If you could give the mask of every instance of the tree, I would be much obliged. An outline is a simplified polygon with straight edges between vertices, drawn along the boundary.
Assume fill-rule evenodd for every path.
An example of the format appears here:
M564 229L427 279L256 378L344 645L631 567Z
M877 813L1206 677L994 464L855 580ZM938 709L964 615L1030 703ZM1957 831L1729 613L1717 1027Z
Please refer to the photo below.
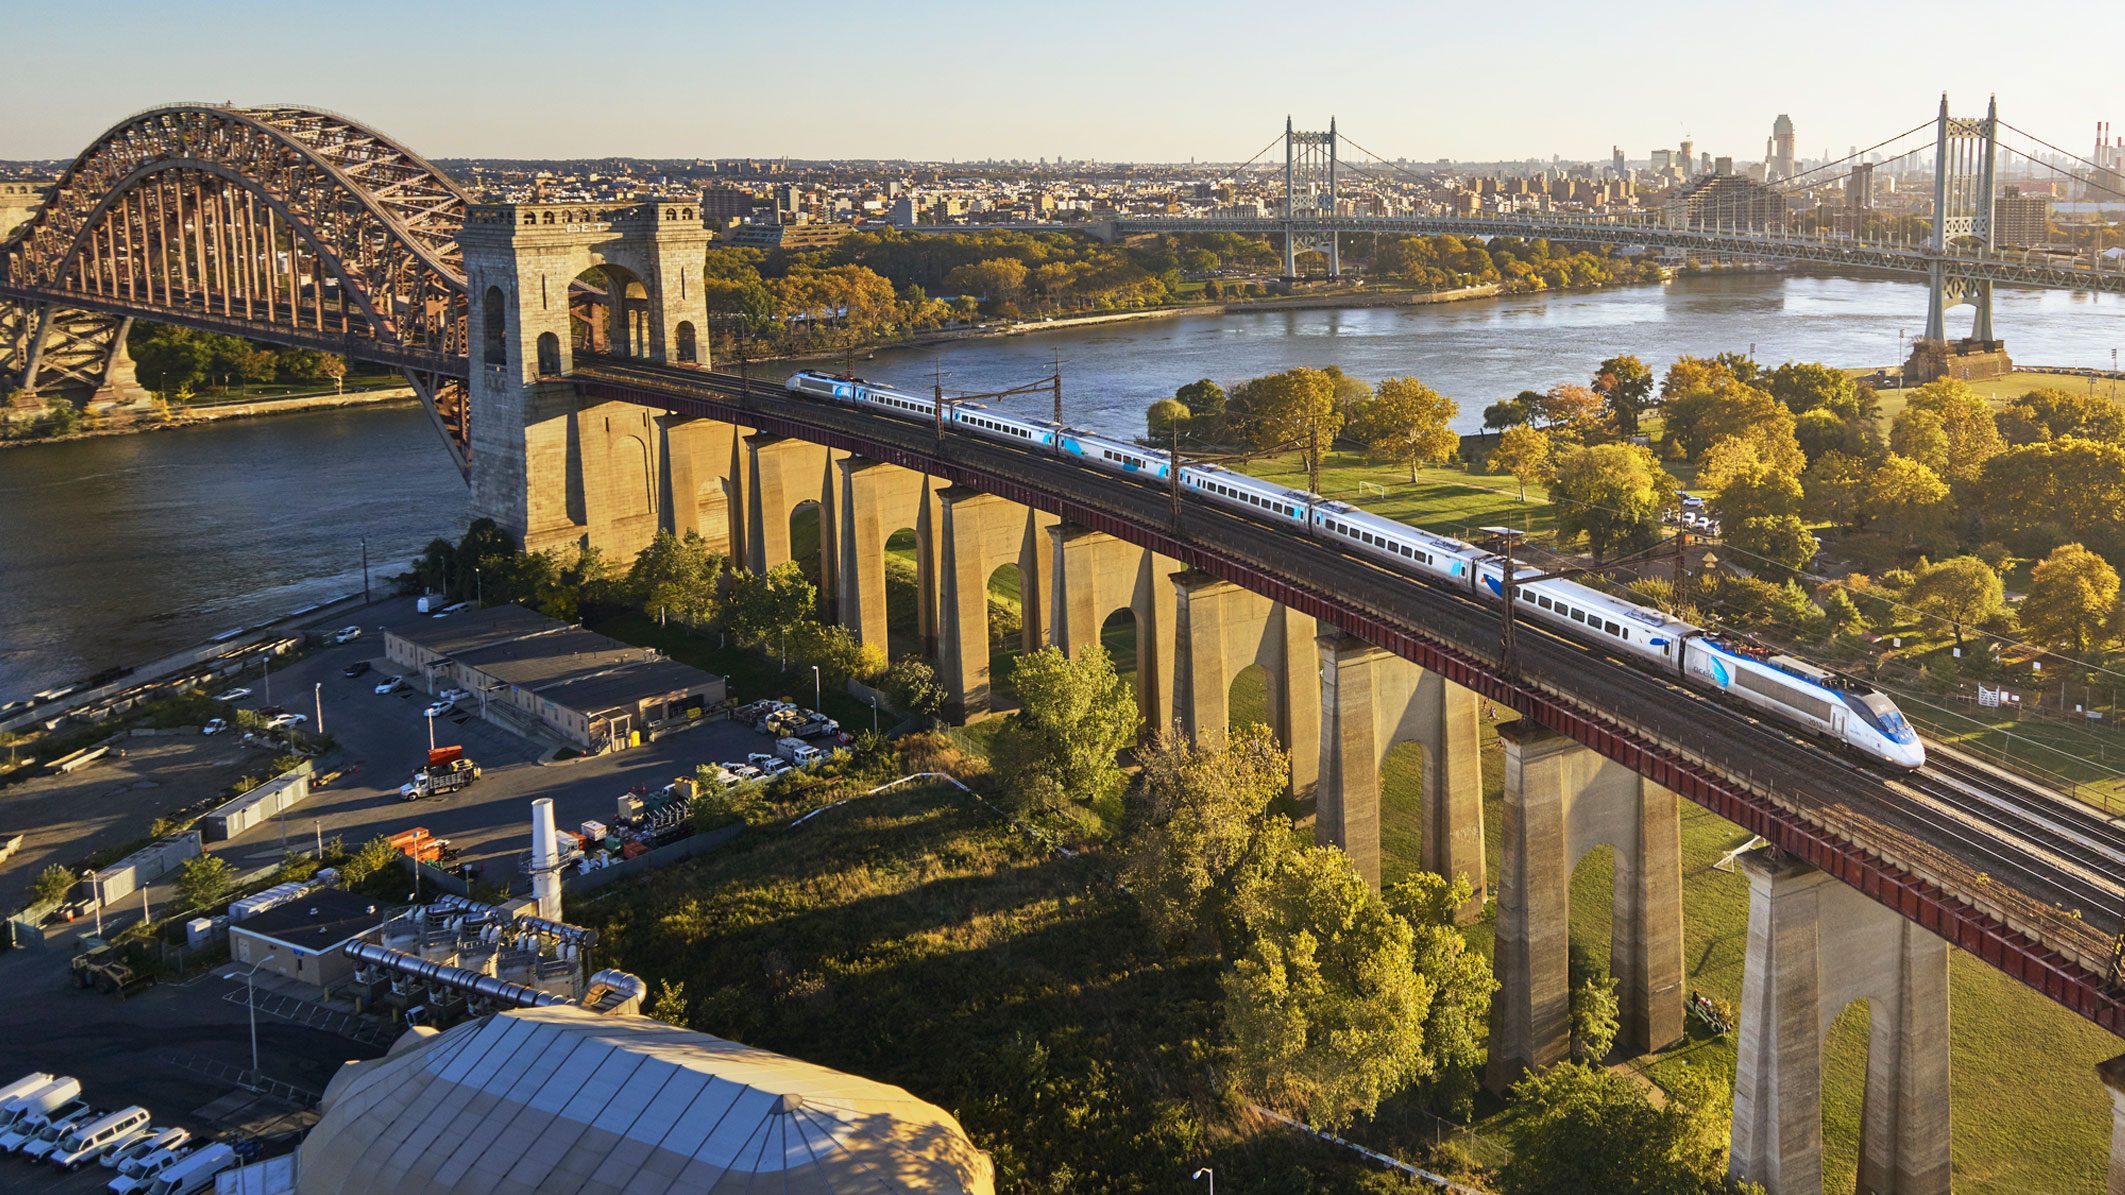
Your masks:
M1270 865L1289 838L1289 821L1265 816L1270 803L1288 787L1290 761L1263 725L1255 724L1233 731L1222 744L1198 747L1171 727L1161 731L1141 760L1139 818L1130 833L1122 870L1126 885L1156 933L1169 943L1181 943L1206 927L1216 933L1229 952L1237 943L1236 928L1228 917L1227 903L1249 869Z
M1485 957L1470 948L1464 935L1455 926L1456 917L1474 894L1467 880L1457 877L1450 881L1432 872L1413 871L1382 893L1390 910L1411 925L1413 968L1431 979L1436 988L1423 1028L1423 1049L1432 1066L1427 1083L1436 1105L1464 1118L1470 1113L1484 1055L1490 1002L1498 984Z
M1937 427L1943 456L1935 471L1952 486L1965 486L1977 479L1986 461L2006 447L1988 403L1965 383L1955 379L1941 379L1910 390L1906 408L1892 428L1892 448L1930 464L1937 463L1908 447L1896 447L1900 434L1908 440L1922 432L1929 441Z
M1280 865L1242 891L1239 902L1250 945L1222 979L1224 1019L1233 1042L1235 1084L1250 1097L1294 1110L1311 1123L1333 1128L1376 1109L1380 1101L1429 1074L1430 1062L1423 1050L1423 1029L1436 989L1432 981L1416 972L1410 925L1390 912L1338 848L1318 845L1286 854Z
M2083 660L2112 640L2118 626L2120 581L2117 571L2103 558L2079 543L2067 543L2053 550L2031 570L2029 587L2019 609L2022 628L2031 638L2060 653Z
M2125 445L2071 437L2007 450L1987 461L1973 495L1988 531L2031 555L2046 552L2059 543L2080 541L2116 564L2125 561Z
M1721 440L1731 437L1751 444L1760 460L1782 471L1797 474L1807 465L1795 435L1796 422L1793 413L1766 391L1716 373L1712 384L1667 397L1664 404L1664 441L1688 457L1696 459Z
M1820 541L1797 515L1790 513L1752 515L1735 521L1722 517L1722 532L1727 543L1738 552L1755 557L1757 561L1787 572L1799 572L1814 558L1820 549Z
M1816 457L1800 480L1803 492L1802 513L1810 518L1841 527L1857 526L1864 512L1864 499L1867 475L1861 460L1841 452L1831 451Z
M1601 396L1608 410L1614 414L1618 431L1626 436L1636 435L1639 429L1640 416L1652 394L1654 382L1650 369L1636 356L1626 354L1612 357L1599 364L1591 388Z
M1569 1014L1572 1058L1579 1062L1597 1063L1608 1055L1620 1026L1620 1005L1616 994L1618 982L1604 971L1585 975L1572 989L1569 1000Z
M1371 451L1408 466L1412 483L1418 479L1418 467L1455 457L1460 450L1460 437L1449 424L1458 412L1458 404L1411 376L1383 378L1370 401L1363 407L1354 431Z
M909 655L891 663L880 682L880 686L890 700L901 709L929 718L941 713L948 699L948 695L938 680L934 667L920 656Z
M1819 604L1824 613L1823 622L1826 634L1832 640L1855 639L1866 634L1870 627L1870 621L1850 594L1841 586L1831 588Z
M1549 427L1573 432L1587 427L1602 408L1602 398L1588 387L1570 383L1560 383L1553 386L1544 394L1541 406L1542 416Z
M1858 413L1860 405L1857 385L1849 375L1840 370L1812 362L1786 362L1763 375L1764 387L1797 416L1822 409L1839 418L1847 418Z
M1343 413L1336 401L1336 379L1324 371L1302 367L1256 378L1240 386L1232 396L1227 415L1236 430L1258 451L1299 443L1309 470L1309 488L1318 489L1318 473L1321 459L1343 425Z
M1964 645L1964 626L1982 622L2005 612L2003 585L1999 575L1983 561L1974 556L1964 555L1929 564L1918 570L1912 585L1905 595L1905 600L1920 611L1950 623L1958 648Z
M1511 1158L1498 1174L1499 1189L1509 1195L1706 1195L1723 1190L1730 1099L1707 1071L1685 1064L1666 1077L1666 1106L1656 1107L1638 1083L1603 1068L1568 1062L1528 1075L1512 1088L1512 1101L1519 1114L1511 1123Z
M1224 389L1212 380L1206 378L1180 386L1173 397L1184 405L1193 418L1219 418L1225 413L1228 397Z
M1484 427L1488 430L1502 431L1509 428L1530 424L1535 408L1517 398L1504 400L1488 405L1484 412Z
M343 884L351 888L360 885L394 865L402 853L392 842L389 836L378 836L363 844L338 868Z
M1864 503L1871 517L1902 530L1905 544L1909 546L1930 541L1939 536L1951 511L1947 487L1933 470L1920 462L1892 453L1867 480Z
M688 1023L689 1007L685 992L685 982L666 979L661 979L646 1015L653 1019L684 1028Z
M1147 434L1155 441L1161 444L1167 443L1176 435L1185 436L1192 416L1188 406L1176 399L1169 398L1158 400L1151 404L1146 413Z
M74 874L64 866L56 863L48 866L36 875L31 884L30 907L54 905L64 900L71 892L76 882Z
M738 572L733 574L725 600L726 620L732 630L744 643L761 644L784 637L810 618L817 601L817 591L795 562L786 562L763 573Z
M1600 560L1612 547L1635 548L1651 544L1656 536L1660 514L1674 504L1678 487L1674 478L1661 468L1648 449L1638 445L1608 444L1570 450L1558 459L1550 493L1556 506L1559 535L1567 541L1584 534L1595 557Z
M1024 294L1029 274L1026 264L1013 258L991 258L956 268L946 275L945 284L955 290L973 294L990 303L1016 301Z
M1519 501L1526 502L1526 487L1529 482L1546 483L1552 475L1552 442L1548 434L1524 423L1504 429L1488 459L1489 469L1512 474L1519 486Z
M1133 693L1115 672L1106 650L1092 645L1074 659L1052 645L1022 656L1013 664L1012 681L1020 696L1021 709L1006 720L995 740L992 759L1023 808L1052 812L1073 804L1092 808L1109 802L1119 796L1127 778L1116 762L1117 753L1135 740L1140 719Z
M220 855L202 854L188 859L179 867L175 886L181 905L186 909L200 909L217 903L233 886L237 873L233 865Z
M2075 437L2115 444L2125 442L2125 405L2105 394L2046 388L2032 391L2015 400L1996 419L2007 441L2018 444ZM2024 429L2019 436L2008 431L2010 426Z

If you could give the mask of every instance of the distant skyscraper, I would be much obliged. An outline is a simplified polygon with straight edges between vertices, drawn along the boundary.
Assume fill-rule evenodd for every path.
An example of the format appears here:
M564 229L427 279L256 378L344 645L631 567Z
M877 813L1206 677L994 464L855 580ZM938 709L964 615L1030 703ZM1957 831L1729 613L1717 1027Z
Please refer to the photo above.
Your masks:
M1733 159L1728 156L1721 156L1715 159L1712 173L1723 176L1734 174L1733 165Z
M1685 174L1693 173L1695 165L1693 140L1687 137L1680 142L1678 163Z
M1788 115L1780 114L1774 122L1767 161L1767 174L1773 179L1790 177L1796 173L1795 142L1794 124Z
M1619 177L1627 176L1626 160L1624 152L1618 145L1612 148L1612 172Z
M1655 149L1650 152L1649 163L1651 170L1656 173L1666 172L1672 163L1673 151L1666 149Z

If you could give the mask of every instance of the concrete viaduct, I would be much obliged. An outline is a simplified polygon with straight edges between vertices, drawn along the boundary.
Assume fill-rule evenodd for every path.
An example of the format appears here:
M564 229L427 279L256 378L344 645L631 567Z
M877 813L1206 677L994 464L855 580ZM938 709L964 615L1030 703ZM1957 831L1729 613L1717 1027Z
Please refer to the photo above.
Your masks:
M1511 682L1448 666L1384 633L1361 637L1334 608L1275 585L1243 584L1184 541L1135 534L1105 511L1052 500L1036 467L967 469L922 426L878 429L879 418L785 399L776 385L750 386L679 355L707 318L691 269L700 247L699 222L651 203L618 218L567 204L474 206L462 239L477 349L469 391L477 505L536 549L592 544L624 558L660 529L697 532L753 570L789 560L791 515L817 506L825 611L867 643L885 644L886 543L899 530L914 534L920 632L960 717L982 718L991 705L988 578L1015 565L1026 596L1023 643L1081 651L1122 611L1135 629L1138 697L1148 725L1175 724L1199 742L1225 734L1233 679L1251 665L1266 673L1271 729L1292 754L1292 788L1316 800L1318 840L1342 847L1371 882L1381 875L1381 764L1397 743L1416 743L1423 754L1421 866L1496 892L1498 994L1491 1021L1487 1084L1495 1089L1567 1055L1569 881L1576 862L1599 845L1615 853L1610 964L1624 1008L1622 1039L1640 1050L1667 1046L1685 1034L1679 788L1773 841L1741 857L1751 903L1732 1135L1732 1173L1779 1193L1821 1189L1821 1050L1827 1026L1853 999L1868 999L1871 1018L1859 1179L1865 1192L1935 1192L1949 1189L1948 949L1954 897L1908 875L1813 867L1791 835L1751 821L1751 793L1724 807L1641 752L1530 716L1505 726L1501 874L1486 876L1478 740L1485 700L1535 714ZM570 285L603 271L613 300L570 327ZM2125 1148L2125 1061L2105 1068Z

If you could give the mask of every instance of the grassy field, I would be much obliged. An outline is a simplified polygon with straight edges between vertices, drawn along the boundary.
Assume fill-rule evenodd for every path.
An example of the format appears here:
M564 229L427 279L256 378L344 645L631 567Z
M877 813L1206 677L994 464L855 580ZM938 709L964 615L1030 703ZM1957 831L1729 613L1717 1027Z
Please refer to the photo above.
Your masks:
M2059 1192L2100 1189L2109 1149L2110 1102L2092 1067L2125 1049L2125 1044L1968 955L1950 950L1953 1173L1958 1191ZM1713 865L1749 837L1740 828L1687 802L1682 807L1686 987L1739 1006L1748 917L1746 879ZM1824 1052L1825 1190L1849 1190L1855 1178L1867 1035L1865 1006L1853 1005L1834 1024ZM1382 873L1387 883L1414 867L1421 844L1419 811L1422 753L1406 743L1391 753L1382 774ZM1612 854L1599 847L1585 858L1572 877L1572 940L1576 951L1605 961L1611 920ZM1667 1069L1684 1063L1710 1067L1730 1085L1735 1063L1733 1038L1697 1039L1666 1054L1632 1061L1657 1082ZM1492 724L1483 726L1486 847L1494 883L1501 858L1503 751ZM1408 1147L1412 1127L1425 1123L1411 1109L1390 1105L1358 1138L1381 1148ZM1464 1142L1480 1160L1496 1163L1505 1113L1492 1104ZM1266 699L1258 673L1249 672L1233 687L1232 720L1236 724L1263 719ZM1472 946L1489 954L1495 925L1489 918L1468 928Z
M1546 490L1529 486L1524 503L1511 476L1471 473L1460 469L1434 468L1421 469L1414 484L1406 467L1374 461L1359 453L1338 451L1325 456L1320 479L1322 496L1346 501L1390 518L1465 538L1476 537L1484 526L1507 525L1537 534L1554 530ZM1296 453L1246 463L1245 471L1282 484L1304 489L1308 480L1303 461Z
M1970 388L1985 398L1997 409L2003 409L2013 400L2033 390L2049 388L2073 391L2087 391L2091 379L2080 375L2048 373L2018 370L2002 377L1968 382ZM1882 425L1886 428L1906 406L1906 392L1891 388L1879 391ZM2110 393L2111 382L2099 379L2094 383L2099 393ZM1847 370L1856 376L1874 372L1870 370Z

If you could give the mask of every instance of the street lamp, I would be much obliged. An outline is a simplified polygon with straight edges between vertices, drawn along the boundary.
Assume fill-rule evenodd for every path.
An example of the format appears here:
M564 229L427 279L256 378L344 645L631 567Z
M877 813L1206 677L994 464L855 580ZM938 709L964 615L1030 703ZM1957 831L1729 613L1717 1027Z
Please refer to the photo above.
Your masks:
M1214 1195L1215 1189L1214 1169L1207 1167L1197 1169L1191 1177L1194 1180L1208 1179L1208 1189L1209 1195Z
M426 714L428 732L429 748L431 752L435 749L435 734L433 726L434 718L434 714Z
M816 663L810 667L814 673L815 685L815 710L823 705L822 682L821 669Z
M322 736L325 731L321 702L321 692L322 686L321 682L316 682L313 686L315 721L317 733Z
M263 1078L261 1069L256 1028L255 971L264 964L264 959L242 972L231 971L222 975L222 979L233 982L240 976L245 980L247 991L246 1003L249 1021L252 1073L258 1080Z

